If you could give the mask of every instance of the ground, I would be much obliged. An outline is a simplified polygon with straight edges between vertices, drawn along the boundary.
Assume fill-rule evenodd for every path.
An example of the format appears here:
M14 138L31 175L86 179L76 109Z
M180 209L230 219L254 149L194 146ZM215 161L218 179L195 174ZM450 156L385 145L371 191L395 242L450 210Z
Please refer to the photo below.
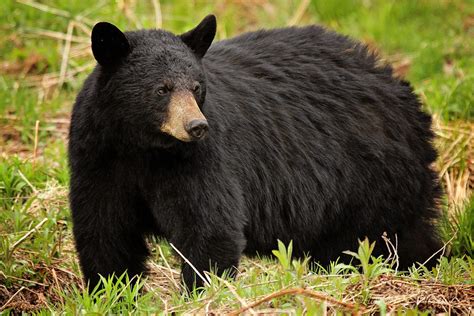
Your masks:
M225 312L308 314L342 311L383 313L396 310L472 313L474 304L474 196L474 76L474 4L471 0L397 1L312 1L224 0L215 5L209 1L149 1L127 0L116 1L6 0L0 6L0 225L0 312L40 311L45 314L56 312L114 312L153 311L198 313ZM280 245L273 258L244 259L236 282L211 276L211 286L202 294L188 298L180 291L178 258L172 255L171 245L161 241L150 241L153 255L150 264L151 274L146 281L133 288L106 281L105 291L92 296L84 292L77 260L72 241L70 216L67 199L68 170L65 152L70 111L74 97L94 63L89 46L90 29L96 21L107 20L126 30L144 27L162 27L178 33L190 29L211 11L218 17L217 37L223 39L245 31L261 28L318 23L363 41L394 66L396 74L412 82L426 109L434 115L435 144L441 154L434 168L438 171L446 194L442 204L445 215L440 228L450 259L443 258L436 268L429 271L422 266L415 267L408 273L400 274L396 269L396 260L369 259L370 243L364 240L358 250L353 248L355 258L352 267L334 263L329 269L307 266L306 261L292 261L289 245ZM142 295L134 296L141 288Z

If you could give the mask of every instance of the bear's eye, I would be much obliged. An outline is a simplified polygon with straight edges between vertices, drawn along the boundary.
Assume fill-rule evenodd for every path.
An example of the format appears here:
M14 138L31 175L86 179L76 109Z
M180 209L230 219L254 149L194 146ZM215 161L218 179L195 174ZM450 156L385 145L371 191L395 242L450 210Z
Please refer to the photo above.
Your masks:
M198 83L196 83L193 88L193 90L195 93L199 93L201 88L200 84Z
M157 90L158 95L162 96L166 95L169 91L169 89L165 86L161 86L163 87L159 87Z

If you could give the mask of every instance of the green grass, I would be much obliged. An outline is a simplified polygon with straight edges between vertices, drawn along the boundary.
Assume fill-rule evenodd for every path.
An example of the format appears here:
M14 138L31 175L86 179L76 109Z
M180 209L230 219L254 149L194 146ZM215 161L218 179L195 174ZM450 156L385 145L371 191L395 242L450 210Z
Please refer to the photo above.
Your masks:
M36 311L41 314L64 312L68 314L87 313L175 312L179 313L230 312L273 293L279 294L253 309L300 314L321 314L326 310L343 312L348 308L310 296L316 293L349 303L356 309L382 313L399 309L420 315L431 309L441 312L444 306L434 304L418 305L412 295L416 290L433 296L448 297L443 288L461 290L474 284L474 198L472 194L474 149L474 4L471 0L433 1L388 0L298 1L276 0L220 1L155 1L161 5L162 27L177 33L190 29L211 11L217 15L219 40L254 29L318 23L365 42L411 82L427 110L436 116L436 144L440 152L437 168L441 174L446 195L443 205L446 215L440 225L440 233L448 244L446 251L452 254L451 259L443 258L432 271L418 265L403 275L396 271L396 262L389 259L371 257L371 244L365 240L358 249L352 249L353 265L333 264L329 267L308 267L308 261L291 258L291 245L280 244L273 258L243 259L240 277L235 281L211 275L211 285L205 292L187 297L179 288L179 261L165 241L152 242L151 275L130 287L126 276L104 281L104 290L89 294L84 290L72 241L70 215L67 200L68 174L66 152L68 117L74 98L94 63L88 47L90 29L95 22L105 20L113 23L125 30L156 27L153 1L77 1L55 0L38 2L5 0L0 3L0 211L0 312ZM74 25L70 50L63 71L74 74L59 80L68 27L72 20ZM282 290L305 288L313 294L295 293L280 296ZM396 301L404 292L406 301ZM405 289L396 293L392 288Z

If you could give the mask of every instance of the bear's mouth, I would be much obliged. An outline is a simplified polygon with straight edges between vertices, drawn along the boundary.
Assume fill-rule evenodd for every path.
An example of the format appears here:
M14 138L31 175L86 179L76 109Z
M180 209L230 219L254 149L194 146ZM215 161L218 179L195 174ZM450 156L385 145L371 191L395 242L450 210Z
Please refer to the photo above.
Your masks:
M182 142L174 137L162 132L159 132L159 135L155 136L157 139L156 143L155 141L156 147L167 149L165 148L170 148L175 146L180 143Z

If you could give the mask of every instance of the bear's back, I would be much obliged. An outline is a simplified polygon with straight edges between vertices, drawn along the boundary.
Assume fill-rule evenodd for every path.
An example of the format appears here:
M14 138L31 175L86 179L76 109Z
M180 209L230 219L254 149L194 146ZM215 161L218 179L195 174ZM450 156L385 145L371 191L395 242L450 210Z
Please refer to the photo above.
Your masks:
M432 137L430 116L421 111L421 105L409 84L392 76L392 67L380 63L376 56L368 51L367 47L346 37L317 26L300 27L295 27L246 33L231 39L220 41L211 46L203 61L208 81L210 112L227 113L219 123L228 123L238 130L240 125L260 125L262 134L268 131L272 135L276 134L283 138L296 138L296 142L316 140L312 148L323 145L337 147L344 141L351 145L358 143L367 144L366 148L375 155L387 144L391 151L395 147L400 156L418 154L423 165L434 162L436 154L429 142ZM311 138L306 135L310 130ZM262 122L262 117L268 118Z
M260 70L268 70L289 69L294 74L300 67L310 73L312 68L317 68L322 72L326 71L333 72L335 68L344 69L346 73L352 73L366 76L371 73L379 79L383 79L393 82L391 67L385 66L377 67L377 58L366 46L347 37L322 28L314 25L305 27L294 27L269 30L261 30L243 34L233 38L217 42L212 45L204 59L204 63L209 66L215 65L228 67L228 69L238 71L247 68L264 67ZM266 76L264 71L259 74L256 70L252 69L254 75Z
M437 155L431 145L430 117L421 111L420 104L409 85L393 77L390 66L380 66L376 57L363 45L317 26L301 28L289 28L249 33L213 44L204 59L209 93L204 113L209 119L211 130L211 140L229 156L224 159L246 180L241 182L252 219L247 230L256 244L248 244L248 251L270 247L272 238L277 235L287 241L300 236L311 236L314 227L320 227L321 239L340 229L360 230L377 237L385 222L391 222L394 226L384 230L397 230L399 224L434 206L434 200L438 194L434 176L428 168ZM346 220L340 222L331 220L340 216L347 216ZM344 224L357 223L358 227L345 227ZM332 226L324 226L326 221L333 222ZM402 185L394 189L394 182ZM405 209L397 214L396 209ZM365 221L359 220L362 213ZM285 231L287 235L277 233Z

